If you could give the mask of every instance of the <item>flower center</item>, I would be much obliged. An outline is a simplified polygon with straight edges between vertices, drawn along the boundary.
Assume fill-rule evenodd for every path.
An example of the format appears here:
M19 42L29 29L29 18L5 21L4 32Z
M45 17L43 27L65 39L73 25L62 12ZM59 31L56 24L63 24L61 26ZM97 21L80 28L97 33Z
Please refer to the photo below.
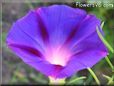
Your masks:
M69 49L57 47L55 48L51 49L53 50L47 49L46 55L45 53L46 60L52 64L58 65L65 66L69 60L70 55L71 55L69 51L67 50Z

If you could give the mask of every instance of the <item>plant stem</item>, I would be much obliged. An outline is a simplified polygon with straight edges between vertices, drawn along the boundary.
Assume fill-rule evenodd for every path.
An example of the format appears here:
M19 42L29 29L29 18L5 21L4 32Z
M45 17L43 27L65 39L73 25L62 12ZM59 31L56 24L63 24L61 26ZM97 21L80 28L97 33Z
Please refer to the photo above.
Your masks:
M81 76L83 77L79 77L72 80L67 83L67 85L70 84L74 83L80 80L82 80L86 78L85 76Z
M113 66L111 62L107 56L105 58L107 62L113 71Z
M102 28L100 29L103 29L104 23L104 21L102 22L100 27Z
M52 77L49 77L49 85L64 85L65 83L65 78L63 79L56 79Z
M100 85L100 82L95 74L92 70L91 68L87 68L90 73L93 77L98 85Z
M98 35L102 41L111 52L114 53L114 51L110 44L107 42L100 32L98 26L96 28Z

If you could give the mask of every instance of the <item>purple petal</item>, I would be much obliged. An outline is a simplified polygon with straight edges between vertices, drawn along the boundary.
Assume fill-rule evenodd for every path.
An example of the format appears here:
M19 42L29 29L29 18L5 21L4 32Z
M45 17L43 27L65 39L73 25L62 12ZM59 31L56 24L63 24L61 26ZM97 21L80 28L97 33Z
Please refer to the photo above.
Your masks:
M46 48L45 42L50 39L47 37L49 33L47 33L46 29L47 29L43 21L40 17L36 12L37 11L30 11L27 15L20 19L15 23L13 25L9 33L8 33L6 42L9 48L17 55L27 64L31 66L37 70L49 76L53 76L55 77L58 72L59 72L61 68L62 70L62 66L58 65L51 64L45 60L44 54L46 50L47 46Z
M96 32L96 30L94 33L87 37L82 41L80 42L72 49L74 53L71 57L69 62L67 64L65 68L59 73L58 77L61 78L70 76L80 70L84 69L88 67L92 67L94 65L107 55L108 53L107 49L98 36Z
M78 25L86 15L86 12L80 9L76 8L75 9L65 5L54 5L52 6L39 8L37 11L36 9L37 15L38 13L45 24L46 30L49 34L50 40L51 45L55 45L53 46L63 44L68 36L75 30L77 29L74 27L78 26Z
M88 15L82 20L84 21L80 21L82 22L77 26L76 30L77 29L74 36L73 35L72 39L70 43L70 47L72 45L73 48L76 44L77 46L77 43L80 43L80 41L84 40L84 39L92 34L96 31L96 26L99 26L100 24L100 20L98 19L93 15Z
M27 57L29 55L31 59L37 59L34 56L35 54L38 60L39 55L38 57L38 53L42 54L43 51L44 53L44 45L39 32L39 28L37 26L37 22L36 15L34 11L30 11L27 15L20 19L15 23L13 25L10 31L7 36L7 43L9 47L14 47L12 48L11 48L14 52L19 54L19 55L24 61L25 57ZM20 52L17 51L19 50ZM24 53L24 58L23 56ZM36 54L37 52L37 56Z
M48 76L55 77L55 79L57 75L63 68L63 67L59 65L53 65L49 63L46 61L41 61L39 62L27 62L27 64L31 66L42 73Z
M106 52L102 52L95 50L97 51L93 50L95 51L89 51L80 53L79 55L74 55L76 56L72 57L71 61L69 61L69 62L65 68L59 73L57 77L60 78L68 77L79 71L83 69L86 69L87 67L91 67L97 63L99 61L105 56L108 54Z
M89 15L84 11L80 9L74 8L64 5L51 5L53 6L46 7L42 7L35 10L30 11L27 15L20 19L15 23L13 25L7 37L7 43L9 47L14 52L26 63L34 68L47 75L48 76L52 76L57 78L61 78L69 76L73 74L73 73L85 68L90 67L91 67L95 64L105 56L107 55L107 50L104 45L99 38L96 32L96 26L100 26L100 20L98 19L93 15Z

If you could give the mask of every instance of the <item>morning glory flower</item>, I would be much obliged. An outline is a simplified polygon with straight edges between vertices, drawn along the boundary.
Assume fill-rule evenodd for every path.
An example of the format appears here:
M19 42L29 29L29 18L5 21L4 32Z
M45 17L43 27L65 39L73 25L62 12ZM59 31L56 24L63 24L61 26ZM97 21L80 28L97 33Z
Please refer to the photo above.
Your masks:
M30 10L26 15L15 22L11 28L7 36L6 42L9 48L20 58L27 64L44 74L50 77L59 78L64 78L68 77L77 72L83 69L85 69L94 65L98 62L108 54L107 49L99 37L96 30L96 26L100 26L101 22L95 15L91 14L87 14L87 12L81 9L75 8L70 7L66 5L54 5L46 7L41 7L34 10ZM103 33L103 32L100 27L99 30Z

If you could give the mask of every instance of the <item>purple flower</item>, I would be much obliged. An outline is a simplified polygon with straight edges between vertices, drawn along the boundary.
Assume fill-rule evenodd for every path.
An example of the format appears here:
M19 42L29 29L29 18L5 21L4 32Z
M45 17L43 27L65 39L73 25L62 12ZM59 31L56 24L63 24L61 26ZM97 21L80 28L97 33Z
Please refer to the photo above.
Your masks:
M100 26L100 21L95 15L89 14L88 14L83 10L76 8L72 8L68 6L64 5L51 5L53 6L45 7L41 7L37 9L33 10L32 10L25 16L14 23L10 31L7 36L7 43L8 47L26 63L42 73L48 76L51 76L57 78L64 78L70 76L76 72L80 70L85 69L88 67L92 67L94 65L108 54L107 50L105 46L102 42L97 34L96 30L96 26Z

